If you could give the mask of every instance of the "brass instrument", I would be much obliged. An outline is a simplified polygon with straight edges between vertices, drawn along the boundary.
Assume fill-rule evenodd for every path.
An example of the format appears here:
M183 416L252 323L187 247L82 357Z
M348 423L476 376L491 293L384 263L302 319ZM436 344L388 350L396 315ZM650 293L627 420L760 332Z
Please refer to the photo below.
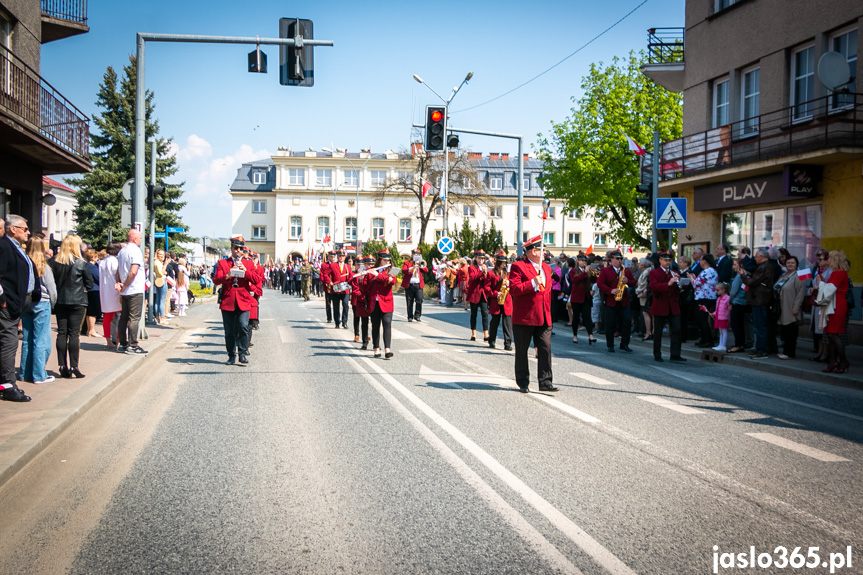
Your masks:
M420 268L426 268L428 267L427 262L423 259L424 260L420 260L419 265Z
M508 277L509 273L505 272L502 275L501 287L497 299L499 305L504 305L507 296L509 292Z
M587 270L590 276L595 279L599 277L601 270L593 265L589 265L591 266L588 266Z
M615 301L621 301L624 295L624 291L627 287L627 280L625 274L625 268L621 267L618 277L617 293L615 295Z

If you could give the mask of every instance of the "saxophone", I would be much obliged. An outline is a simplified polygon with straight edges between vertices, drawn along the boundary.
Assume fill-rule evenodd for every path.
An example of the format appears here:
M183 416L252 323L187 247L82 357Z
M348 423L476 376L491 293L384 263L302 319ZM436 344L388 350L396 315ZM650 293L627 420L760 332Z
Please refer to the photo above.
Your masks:
M618 276L617 292L615 295L615 301L621 301L624 295L624 291L627 287L627 280L625 274L625 268L621 267L621 270Z
M501 283L501 288L498 295L497 300L499 305L504 305L507 296L509 292L508 277L508 273L504 272L503 277Z

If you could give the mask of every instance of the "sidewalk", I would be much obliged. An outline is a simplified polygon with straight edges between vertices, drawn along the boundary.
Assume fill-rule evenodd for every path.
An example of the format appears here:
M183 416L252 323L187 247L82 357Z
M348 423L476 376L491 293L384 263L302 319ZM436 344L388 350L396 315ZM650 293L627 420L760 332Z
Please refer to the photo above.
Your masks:
M7 481L75 420L118 384L149 360L149 356L135 356L122 354L108 350L102 337L96 338L81 336L80 370L87 376L83 379L59 379L57 371L56 347L52 347L52 352L48 362L48 373L57 378L54 382L40 385L19 381L18 386L32 398L32 402L22 403L0 401L0 486ZM177 326L147 326L148 339L139 341L141 345L151 353L168 344L181 330ZM101 324L95 330L101 334ZM52 325L52 330L56 332L56 325Z

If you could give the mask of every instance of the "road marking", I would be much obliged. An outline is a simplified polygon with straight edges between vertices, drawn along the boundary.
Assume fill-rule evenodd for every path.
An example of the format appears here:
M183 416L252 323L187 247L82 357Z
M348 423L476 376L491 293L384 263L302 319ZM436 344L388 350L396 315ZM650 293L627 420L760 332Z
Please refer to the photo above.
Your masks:
M514 380L498 375L483 375L467 372L438 372L421 364L419 372L419 378L438 383L466 384L476 384L502 386L513 388L517 387Z
M706 411L686 406L680 405L668 399L654 396L636 396L640 399L671 410L684 414L702 414Z
M427 335L448 338L453 338L452 334L428 325L424 322L420 323L412 323L413 328Z
M850 462L851 460L802 444L768 433L747 433L747 435L784 448L813 458L823 462Z
M295 334L293 330L287 326L278 326L279 335L282 343L288 344L292 343L296 343L296 339Z
M382 368L367 358L363 358L364 362L389 383L397 391L469 452L488 469L548 520L566 536L609 572L616 575L635 575L635 572L576 524L527 485L458 429L441 416Z
M579 372L570 372L570 375L572 375L591 382L600 385L616 385L616 383L602 378L597 377L587 373Z
M391 331L391 340L397 340L414 339L414 336L408 334L399 330L393 328Z
M555 354L582 355L586 355L596 353L594 352L587 351L565 350L554 351Z
M563 402L543 394L536 393L531 393L530 395L540 401L544 402L550 406L582 421L589 424L598 424L602 421Z
M434 348L418 348L414 349L399 350L401 354L410 354L433 353L442 353L442 350Z
M511 352L504 350L500 350L488 348L481 348L479 349L460 349L456 350L457 353L478 354L489 355L487 354L507 355L511 355Z

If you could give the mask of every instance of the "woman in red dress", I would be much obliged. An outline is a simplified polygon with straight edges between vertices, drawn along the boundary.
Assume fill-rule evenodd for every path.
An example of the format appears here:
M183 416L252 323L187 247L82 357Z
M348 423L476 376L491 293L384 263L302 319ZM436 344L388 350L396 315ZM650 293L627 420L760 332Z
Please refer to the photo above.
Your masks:
M841 335L845 333L847 314L847 294L849 283L848 271L849 267L845 253L841 250L832 250L829 256L829 264L832 270L828 283L836 286L834 301L835 311L828 319L828 321L823 334L829 338L830 345L829 349L828 366L823 372L845 373L851 365L847 359Z

